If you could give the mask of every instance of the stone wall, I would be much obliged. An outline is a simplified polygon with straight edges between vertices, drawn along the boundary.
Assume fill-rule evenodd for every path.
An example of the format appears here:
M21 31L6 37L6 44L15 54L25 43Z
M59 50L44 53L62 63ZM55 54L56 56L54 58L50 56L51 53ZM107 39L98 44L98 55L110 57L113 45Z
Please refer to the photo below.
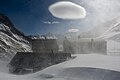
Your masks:
M107 40L107 54L109 55L116 56L120 56L120 42L113 40Z
M43 53L57 53L58 52L58 48L57 41L56 39L33 39L32 42L32 48L33 52L37 52L40 53L38 52Z
M81 39L78 41L65 40L63 44L64 48L64 51L69 53L76 54L83 54L94 53L98 53L107 54L107 42L105 41L96 40L90 39L85 39L81 40Z
M65 61L70 58L71 58L71 54L67 53L37 53L33 52L35 53L27 52L18 52L10 62L9 65L9 70L11 73L18 74L24 74L38 71L43 69L49 66L60 63L61 62Z

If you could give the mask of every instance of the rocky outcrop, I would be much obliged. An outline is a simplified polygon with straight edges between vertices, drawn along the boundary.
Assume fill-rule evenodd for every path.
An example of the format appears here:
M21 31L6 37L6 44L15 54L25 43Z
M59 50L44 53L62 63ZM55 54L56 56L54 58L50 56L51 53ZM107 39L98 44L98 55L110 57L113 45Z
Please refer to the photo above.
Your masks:
M8 17L2 14L0 14L0 59L4 60L8 60L12 59L13 56L18 52L26 52L31 51L31 49L30 44L28 40L29 40L29 38L25 36L22 32L15 28L11 21L10 21Z

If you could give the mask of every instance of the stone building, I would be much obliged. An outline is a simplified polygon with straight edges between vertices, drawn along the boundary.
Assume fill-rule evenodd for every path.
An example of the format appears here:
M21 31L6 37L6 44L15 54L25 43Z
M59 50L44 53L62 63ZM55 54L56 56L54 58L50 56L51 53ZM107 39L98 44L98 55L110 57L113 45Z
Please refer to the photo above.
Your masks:
M43 69L49 66L60 63L61 62L65 61L70 58L71 58L71 54L67 53L43 53L29 52L18 52L13 58L10 62L9 65L9 70L11 73L18 74L23 74L35 72Z
M75 54L83 54L94 53L98 53L107 54L107 41L94 39L86 38L82 39L75 39L77 40L69 39L65 39L63 44L64 50L65 52Z
M120 42L119 41L111 40L107 40L107 54L109 55L111 55L114 56L112 55L116 56L120 56Z
M32 48L33 52L47 53L57 53L59 48L58 49L57 40L55 39L41 38L43 39L32 39Z
M10 62L9 65L9 72L16 74L24 74L38 71L43 69L49 66L62 62L70 58L71 58L71 54L69 53L64 53L58 52L58 48L59 49L57 44L57 40L49 37L49 38L44 37L40 38L42 37L38 38L33 38L31 42L32 42L32 48L33 52L18 52L13 58Z

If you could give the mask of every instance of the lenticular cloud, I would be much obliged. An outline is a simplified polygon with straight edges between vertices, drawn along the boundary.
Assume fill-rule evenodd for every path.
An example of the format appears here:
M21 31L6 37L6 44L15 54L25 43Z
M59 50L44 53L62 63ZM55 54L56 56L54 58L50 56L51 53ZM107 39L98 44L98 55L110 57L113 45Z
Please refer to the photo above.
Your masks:
M78 29L69 29L68 32L78 32L80 30Z
M57 2L49 6L49 10L51 14L55 17L63 19L80 19L85 17L86 16L86 12L84 8L79 5L76 4L72 2L66 1L59 1L61 2Z

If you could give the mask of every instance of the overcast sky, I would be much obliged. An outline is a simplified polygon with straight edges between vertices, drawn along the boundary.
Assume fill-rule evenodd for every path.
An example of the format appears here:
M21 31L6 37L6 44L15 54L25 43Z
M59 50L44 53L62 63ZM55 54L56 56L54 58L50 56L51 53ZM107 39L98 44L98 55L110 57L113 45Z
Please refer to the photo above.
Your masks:
M116 17L120 16L120 0L67 0L65 1L70 1L73 3L82 7L86 10L86 15L84 18L80 19L74 19L76 20L71 19L62 19L57 17L50 13L49 8L48 10L49 6L50 6L59 1L63 1L61 0L0 0L0 13L2 13L8 16L11 20L15 26L17 28L25 33L29 35L30 34L42 34L50 32L53 33L64 33L68 31L70 30L68 29L78 29L79 32L82 32L91 29L95 26L102 23L112 19ZM61 7L60 9L62 9ZM68 9L67 7L66 9ZM66 17L68 18L68 16ZM74 17L76 17L75 15ZM78 17L80 17L79 15Z

